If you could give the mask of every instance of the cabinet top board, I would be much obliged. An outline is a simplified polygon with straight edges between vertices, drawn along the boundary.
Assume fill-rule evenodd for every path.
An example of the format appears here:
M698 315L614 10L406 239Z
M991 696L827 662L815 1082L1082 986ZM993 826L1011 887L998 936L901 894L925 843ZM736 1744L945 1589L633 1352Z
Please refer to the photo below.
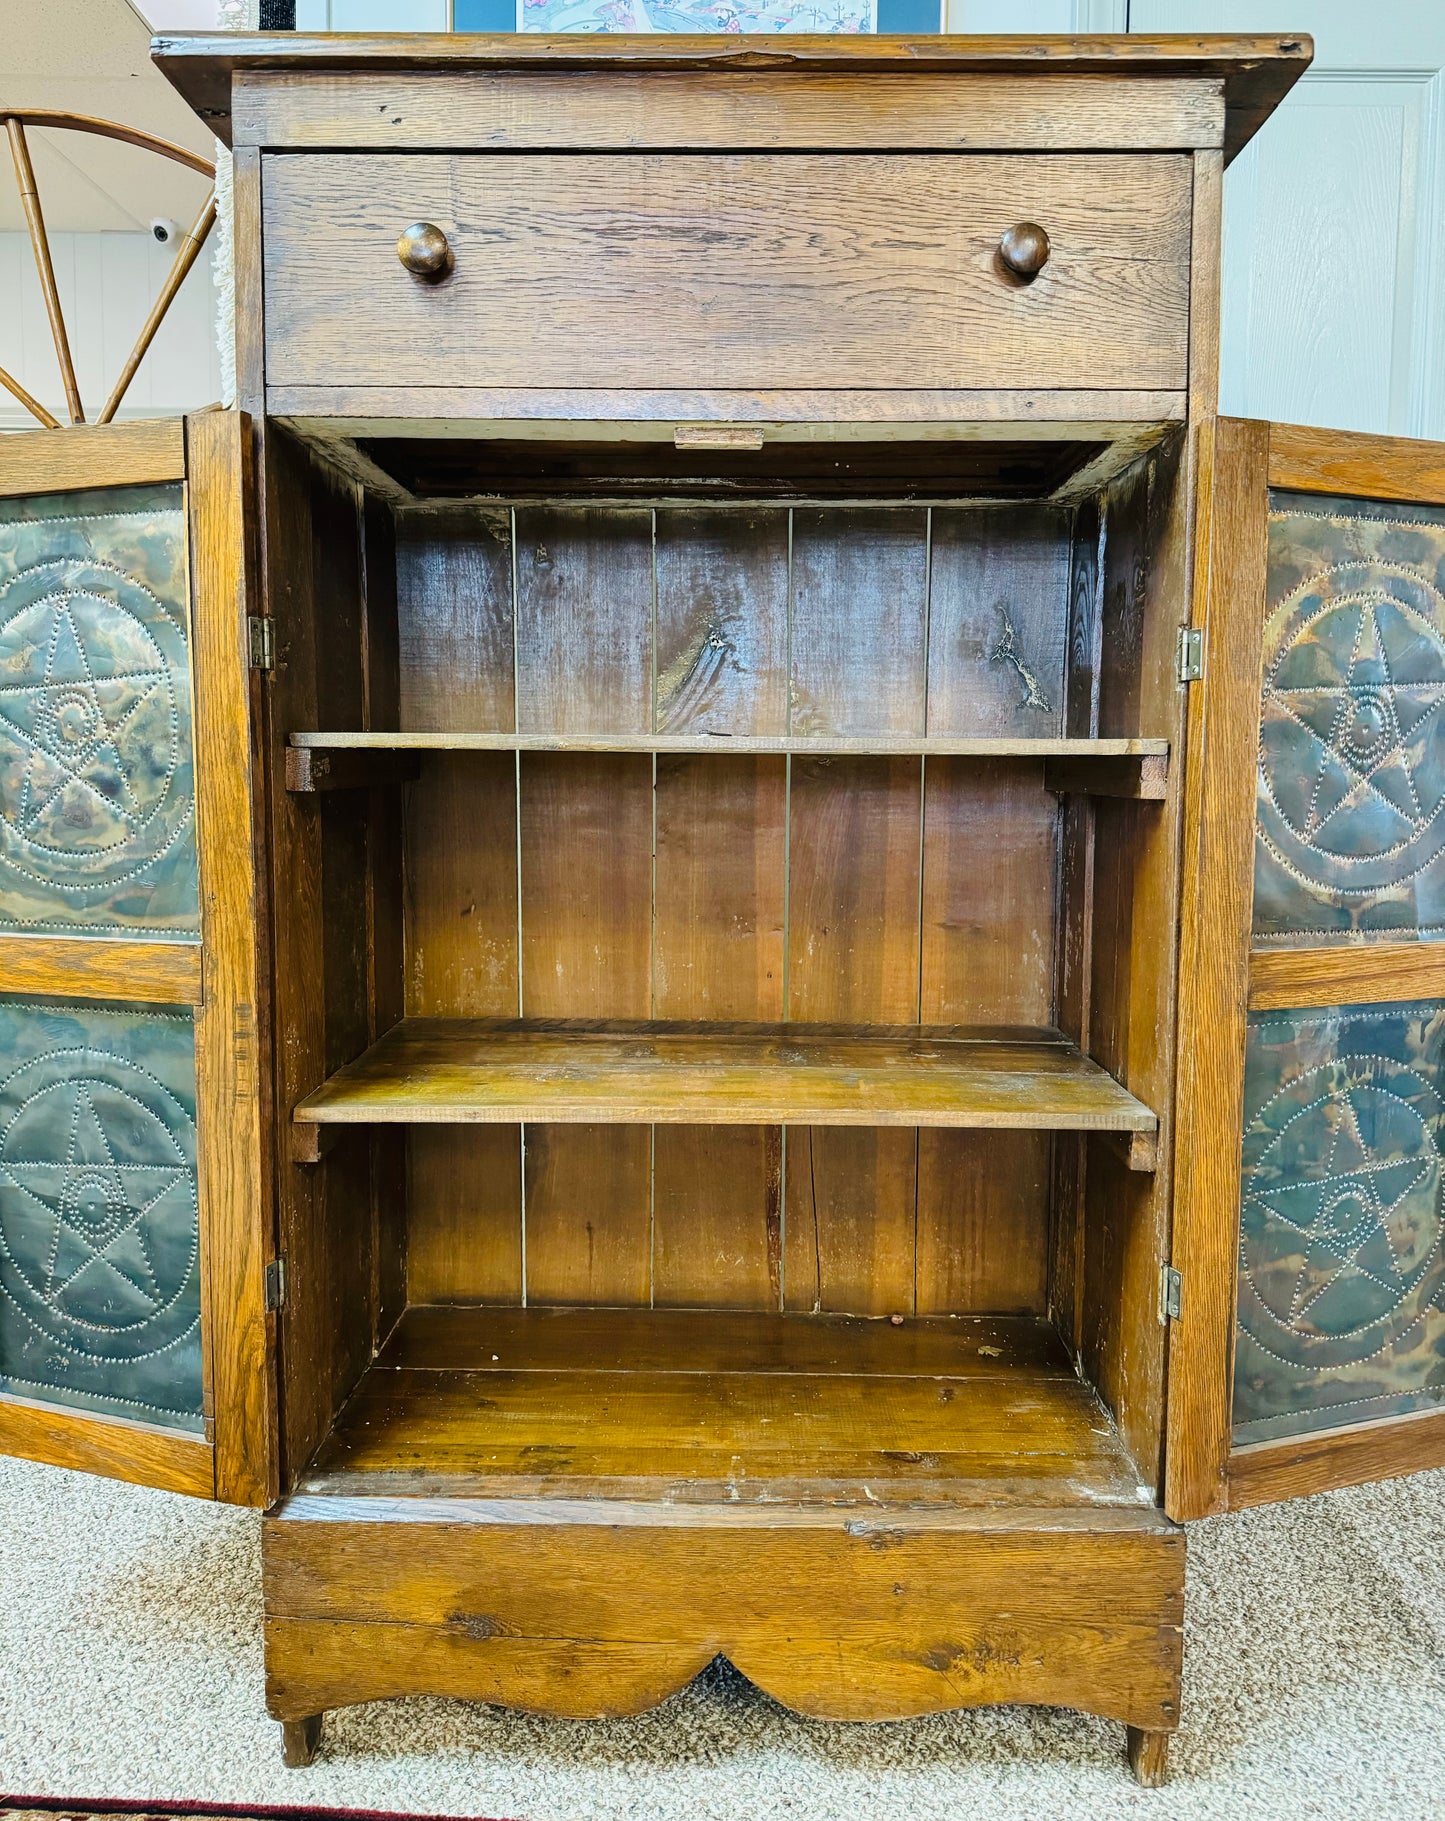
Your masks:
M218 137L230 144L232 77L239 74L315 72L320 77L422 71L446 75L683 72L729 74L1001 76L1040 79L1094 75L1215 80L1223 84L1226 114L1224 154L1231 159L1261 126L1311 61L1314 43L1307 34L1271 35L909 36L609 34L389 34L215 33L155 36L151 46L156 64Z

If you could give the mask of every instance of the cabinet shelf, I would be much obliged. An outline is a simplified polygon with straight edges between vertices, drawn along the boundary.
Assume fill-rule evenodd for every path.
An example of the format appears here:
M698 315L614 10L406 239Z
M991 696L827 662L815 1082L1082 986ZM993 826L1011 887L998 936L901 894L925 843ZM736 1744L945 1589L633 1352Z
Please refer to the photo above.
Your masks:
M1150 1135L1158 1126L1153 1112L1054 1030L1031 1028L892 1028L475 1020L412 1018L401 1021L356 1061L338 1071L294 1109L297 1127L385 1123L779 1124L1047 1129Z
M1046 789L1160 801L1167 793L1169 743L1163 739L1087 738L824 736L805 737L642 734L529 734L486 732L369 732L293 733L286 756L288 790L306 793L392 784L417 775L420 755L431 752L584 753L923 757L927 756L1043 761Z
M926 1509L1141 1507L1140 1478L1096 1394L1078 1378L1056 1332L1040 1318L872 1319L742 1311L468 1308L411 1306L361 1383L292 1503L341 1497L551 1498L627 1505L649 1500L651 1522L671 1506L728 1505L739 1521L778 1522L778 1502Z

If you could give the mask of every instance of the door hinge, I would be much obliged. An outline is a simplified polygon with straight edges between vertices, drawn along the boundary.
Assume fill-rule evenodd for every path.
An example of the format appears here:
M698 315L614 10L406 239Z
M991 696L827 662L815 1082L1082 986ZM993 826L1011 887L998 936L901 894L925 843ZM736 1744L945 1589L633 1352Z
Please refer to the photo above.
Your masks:
M274 667L273 620L269 617L252 615L247 618L249 658L250 667L270 672Z
M266 1265L264 1273L264 1303L267 1313L279 1310L285 1303L287 1282L286 1263L284 1257L279 1257Z
M1160 1280L1159 1317L1161 1323L1180 1319L1182 1307L1182 1277L1180 1272L1169 1264L1161 1267Z
M1178 676L1181 684L1203 679L1204 642L1202 629L1183 627L1179 630L1178 649Z

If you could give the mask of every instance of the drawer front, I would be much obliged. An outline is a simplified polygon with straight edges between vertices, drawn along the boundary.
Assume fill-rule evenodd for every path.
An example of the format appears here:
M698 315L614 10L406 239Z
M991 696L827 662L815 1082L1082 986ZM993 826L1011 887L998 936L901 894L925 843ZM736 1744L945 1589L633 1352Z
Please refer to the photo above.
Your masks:
M270 385L636 388L1183 388L1187 362L1191 162L1183 155L323 155L271 155L264 164L266 376ZM415 279L398 261L397 234L421 219L445 230L455 263L441 279ZM1018 221L1037 221L1051 237L1048 263L1029 283L1013 278L999 261L999 237Z

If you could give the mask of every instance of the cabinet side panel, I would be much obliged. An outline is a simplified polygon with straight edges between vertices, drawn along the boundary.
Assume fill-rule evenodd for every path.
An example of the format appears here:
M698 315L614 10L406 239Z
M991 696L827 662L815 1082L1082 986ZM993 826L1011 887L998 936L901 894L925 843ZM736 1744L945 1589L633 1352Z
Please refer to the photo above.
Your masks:
M375 1324L370 1142L365 1131L348 1134L318 1164L301 1168L292 1162L290 1110L348 1051L358 1055L368 1037L367 972L356 945L367 926L365 843L359 836L360 807L285 790L284 747L290 729L360 726L366 696L363 645L360 495L355 483L333 473L282 433L268 426L263 445L266 604L275 624L276 665L269 688L272 927L275 983L276 1153L279 1243L288 1265L282 1341L283 1457L288 1476L308 1461L373 1352Z

